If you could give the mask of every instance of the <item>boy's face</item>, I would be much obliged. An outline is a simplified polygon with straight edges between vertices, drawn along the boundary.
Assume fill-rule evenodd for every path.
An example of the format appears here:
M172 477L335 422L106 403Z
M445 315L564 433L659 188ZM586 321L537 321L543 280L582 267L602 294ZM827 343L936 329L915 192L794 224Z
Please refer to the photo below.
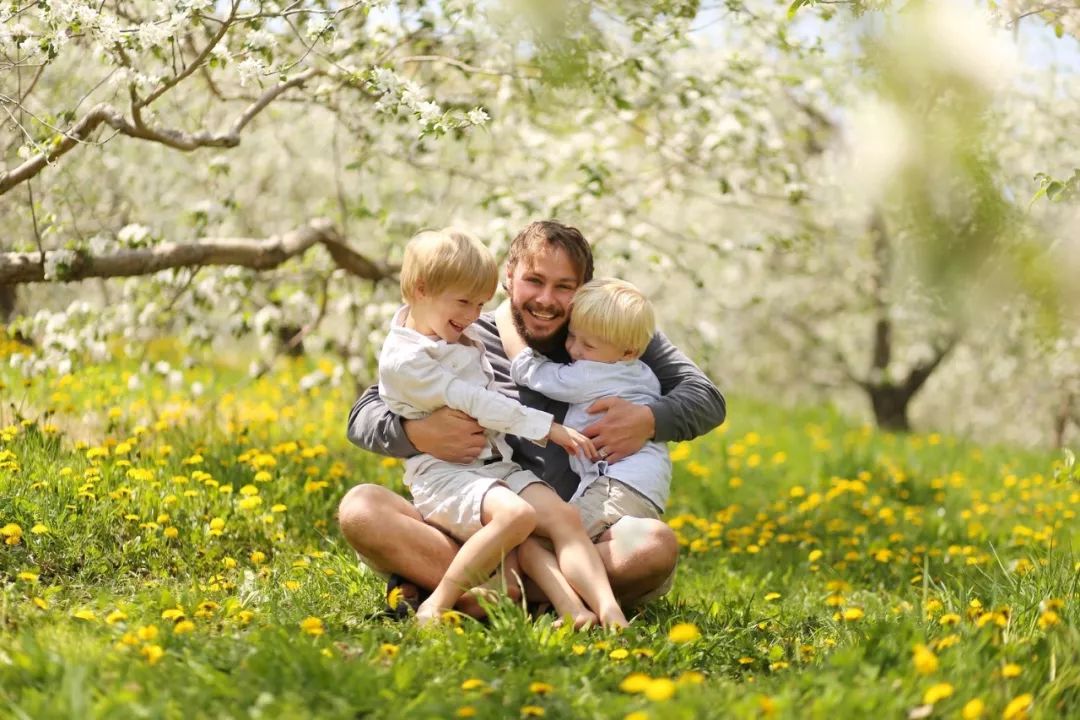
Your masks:
M612 363L633 358L633 353L603 340L597 336L582 332L571 323L566 340L566 349L574 361L584 360L607 363Z
M560 346L563 342L568 321L570 304L579 285L578 271L565 251L558 246L542 248L519 261L508 276L508 287L513 321L523 340L531 347L541 352L547 352Z
M416 300L410 307L410 317L417 331L430 336L435 336L449 343L457 343L466 328L477 320L485 304L490 300L490 296L473 294L453 289L434 294L427 294L421 289Z

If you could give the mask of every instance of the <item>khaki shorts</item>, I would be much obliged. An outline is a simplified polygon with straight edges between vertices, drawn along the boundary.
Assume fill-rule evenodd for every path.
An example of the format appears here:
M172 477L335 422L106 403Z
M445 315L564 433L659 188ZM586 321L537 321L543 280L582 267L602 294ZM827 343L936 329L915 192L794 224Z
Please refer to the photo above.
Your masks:
M513 462L500 461L488 464L476 463L470 466L443 463L425 470L422 476L412 479L410 487L413 503L426 522L442 530L460 542L464 542L482 528L482 502L488 491L495 485L504 485L516 494L520 494L528 485L542 482L536 475Z
M651 519L660 519L661 513L658 507L644 496L621 481L603 475L588 486L583 494L570 503L578 509L587 534L594 542L623 517ZM671 590L674 582L675 570L655 589L633 601L633 605L638 606L664 595Z

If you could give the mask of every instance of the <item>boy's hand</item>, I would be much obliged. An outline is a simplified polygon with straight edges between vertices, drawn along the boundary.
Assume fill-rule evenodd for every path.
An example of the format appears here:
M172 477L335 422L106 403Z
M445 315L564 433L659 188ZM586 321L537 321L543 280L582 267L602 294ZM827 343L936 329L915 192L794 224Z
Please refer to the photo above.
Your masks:
M549 440L564 448L571 455L582 456L592 461L600 458L592 441L577 431L557 423L552 423L549 435Z
M403 427L409 440L417 450L447 462L465 464L475 461L488 442L483 428L470 416L460 411L443 406L425 418L403 421Z
M604 415L584 428L584 432L600 451L599 455L610 463L614 463L639 451L655 434L655 418L650 408L644 405L639 405L617 397L607 397L593 402L587 409L587 413Z

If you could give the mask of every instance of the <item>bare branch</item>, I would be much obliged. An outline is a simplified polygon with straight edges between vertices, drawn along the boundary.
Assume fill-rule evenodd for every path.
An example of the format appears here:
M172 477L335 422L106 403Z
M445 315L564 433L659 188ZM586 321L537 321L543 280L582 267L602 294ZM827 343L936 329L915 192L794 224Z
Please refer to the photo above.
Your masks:
M953 349L959 341L959 332L950 335L936 347L932 357L917 364L911 369L903 385L903 389L908 396L913 396L922 386L934 371Z
M314 244L322 244L338 266L354 276L367 280L380 281L392 278L397 268L370 259L350 248L330 222L324 219L316 219L307 225L289 233L264 239L236 238L207 238L189 243L164 243L150 248L123 250L101 255L76 255L71 267L66 268L58 280L66 282L95 277L125 277L149 275L160 271L182 267L221 266L240 266L262 271L274 268L293 257L301 255ZM70 260L70 252L46 251L44 260L35 253L0 253L0 286L46 281L45 266L52 260Z
M288 90L302 85L320 71L310 69L293 78L268 89L236 119L231 128L226 133L216 134L205 131L190 133L168 128L140 127L128 121L116 110L108 104L99 104L93 108L70 129L54 139L52 149L38 154L11 170L0 172L0 195L40 173L45 167L64 155L91 135L100 125L105 124L128 136L162 144L177 150L190 151L205 147L236 147L240 142L240 133L251 120L277 97Z

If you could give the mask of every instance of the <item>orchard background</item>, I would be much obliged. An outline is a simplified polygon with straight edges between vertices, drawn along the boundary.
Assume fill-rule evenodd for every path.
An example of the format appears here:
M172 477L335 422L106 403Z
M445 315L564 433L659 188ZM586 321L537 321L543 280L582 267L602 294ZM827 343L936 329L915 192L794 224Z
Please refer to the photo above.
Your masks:
M702 715L1068 717L1078 704L1075 515L1080 496L1072 454L1080 429L1080 327L1077 316L1080 12L1070 0L599 2L261 2L49 0L0 6L0 341L0 709L13 717L233 715L698 717ZM558 631L508 605L494 608L491 623L429 632L377 619L380 583L359 571L333 520L338 498L356 481L378 481L401 491L401 467L348 446L343 433L348 406L373 377L373 361L398 297L395 272L405 240L421 228L462 224L499 253L526 222L550 216L579 226L594 245L599 273L634 280L657 302L662 327L729 395L730 421L710 436L671 448L677 465L668 520L685 545L676 591L618 636Z

